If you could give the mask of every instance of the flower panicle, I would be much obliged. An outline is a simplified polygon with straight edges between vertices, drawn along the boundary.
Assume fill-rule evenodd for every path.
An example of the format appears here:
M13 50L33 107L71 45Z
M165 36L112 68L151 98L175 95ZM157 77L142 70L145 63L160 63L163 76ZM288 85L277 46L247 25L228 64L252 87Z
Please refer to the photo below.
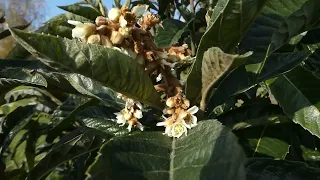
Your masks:
M136 127L142 131L144 130L144 126L138 121L143 117L142 110L142 104L139 102L129 98L119 93L117 97L120 98L126 102L125 108L120 111L121 112L114 113L116 116L117 121L116 122L121 125L119 126L125 126L123 125L128 124L128 126L127 128L129 132L132 130L132 127Z
M166 100L166 107L163 111L163 117L164 121L160 122L157 123L157 126L164 126L165 130L164 134L169 136L170 137L174 137L178 138L182 136L183 134L187 135L187 131L192 128L196 126L197 126L197 117L194 115L198 112L199 108L196 106L189 108L190 106L190 101L183 96L182 93L179 93L174 96L170 97Z

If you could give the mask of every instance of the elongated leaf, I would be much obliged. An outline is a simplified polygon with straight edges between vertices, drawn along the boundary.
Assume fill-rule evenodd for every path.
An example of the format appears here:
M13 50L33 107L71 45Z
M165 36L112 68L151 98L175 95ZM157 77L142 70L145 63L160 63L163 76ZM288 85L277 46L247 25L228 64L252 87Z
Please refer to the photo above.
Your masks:
M11 30L13 35L17 40L20 43L29 51L40 58L45 63L54 63L71 70L92 78L113 89L116 91L152 106L161 107L160 98L153 86L151 80L141 67L140 67L136 61L116 50L106 48L102 46L82 43L76 40L72 40L64 39L47 35L42 35L34 33L27 33L17 30ZM43 47L42 43L50 43L52 46L44 48Z
M64 162L80 156L84 154L88 153L99 148L103 142L111 137L102 134L92 129L84 128L80 128L67 135L62 138L52 149L28 174L28 179L40 179L46 176L57 166Z
M231 132L225 128L218 122L214 120L206 120L208 121L198 123L200 124L189 132L188 136L184 136L179 139L172 139L163 135L159 132L147 132L125 137L116 138L102 146L100 150L100 154L88 170L88 178L95 179L172 179L211 179L215 178L220 179L245 179L242 164L244 156L242 150L236 142Z
M304 3L308 1L309 0L288 0L284 1L274 0L268 0L262 11L262 13L269 14L275 14L279 15L283 17L287 17L291 15L294 12L298 10L302 7Z
M227 53L233 53L237 45L247 30L255 19L257 15L265 4L266 0L218 0L214 9L213 10L211 18L211 24L201 39L200 44L197 51L196 60L191 71L187 81L186 91L187 97L193 101L195 101L199 98L201 89L200 88L202 83L198 80L201 79L201 69L204 52L209 48L213 46L218 47Z
M251 104L253 105L244 106L236 109L217 117L217 119L226 126L232 128L230 129L236 130L260 126L279 124L292 122L291 121L287 116L283 114L282 110L279 106L268 104Z
M253 159L249 159L246 165L247 176L247 180L262 180L266 179L291 180L293 179L298 180L303 180L310 179L315 180L319 178L320 174L320 170L315 168L310 167L306 164L302 162L297 162L280 160L276 160L261 158L251 158Z
M74 5L64 6L57 6L62 9L70 12L77 15L90 19L94 21L98 16L102 16L102 14L98 11L97 10L87 6L82 6L78 4L72 4Z
M274 80L269 80L269 86L273 95L279 103L285 113L296 123L300 125L305 129L315 136L320 137L320 110L319 112L320 104L320 97L318 94L318 88L320 91L320 82L311 72L300 66L291 71L281 76Z
M0 39L3 39L11 35L10 31L7 29L3 31L0 33ZM31 23L30 21L30 23L23 25L13 27L13 28L18 29L19 29L23 30L29 27Z
M155 37L155 42L158 47L167 47L176 44L179 40L184 32L187 30L189 25L193 20L191 20L187 23L184 23L180 21L172 19L165 19L162 23L162 24L164 28L160 27L159 26L157 34Z
M61 14L54 17L53 17L37 30L35 31L39 33L44 33L53 35L57 35L63 37L72 38L72 29L75 27L67 23L68 20L74 20L82 22L89 22L92 20L71 13L67 13L65 14ZM30 53L26 50L19 44L17 44L10 52L6 59L25 59L30 56Z
M243 55L235 55L224 53L221 49L216 47L212 47L207 50L204 54L202 62L202 95L202 99L200 103L201 110L205 110L207 97L209 91L216 82L228 71L233 69L242 64L244 64L245 59L253 53L251 52L247 53Z
M241 66L229 74L218 86L216 90L213 94L208 104L208 110L212 109L218 105L222 104L226 99L232 96L243 92L261 82L274 77L280 74L282 74L290 70L295 67L305 59L307 54L303 52L295 52L291 53L275 53L268 58L273 59L266 64L264 69L260 75L261 76L257 79L255 73L251 72L247 66ZM249 57L249 59L254 56L254 52L253 55Z
M291 145L290 135L291 125L289 124L279 125L275 125L271 126L267 125L261 127L257 127L245 129L240 130L235 132L239 139L239 143L243 146L244 150L246 151L247 157L271 157L277 159L285 159L288 153L289 153L289 149Z

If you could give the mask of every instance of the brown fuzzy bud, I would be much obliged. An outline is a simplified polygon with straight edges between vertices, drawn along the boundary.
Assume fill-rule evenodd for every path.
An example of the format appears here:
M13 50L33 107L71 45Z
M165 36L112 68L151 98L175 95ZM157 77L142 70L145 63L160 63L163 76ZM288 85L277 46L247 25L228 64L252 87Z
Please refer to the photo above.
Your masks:
M102 25L96 28L97 33L101 35L105 35L110 37L112 32L112 28L111 30L108 26L104 25Z
M122 35L123 35L124 38L126 38L130 37L131 33L131 29L133 28L126 27L124 28L120 27L119 29L119 33Z
M108 19L102 16L98 16L95 21L95 22L97 26L106 25L108 24Z
M117 31L113 31L111 35L111 38L110 39L112 43L117 45L122 43L124 39L123 35L122 35Z
M102 45L109 48L113 47L112 43L108 37L103 35L101 35L101 45Z
M100 44L101 40L100 35L98 34L93 34L95 35L90 35L87 40L87 43L90 44Z

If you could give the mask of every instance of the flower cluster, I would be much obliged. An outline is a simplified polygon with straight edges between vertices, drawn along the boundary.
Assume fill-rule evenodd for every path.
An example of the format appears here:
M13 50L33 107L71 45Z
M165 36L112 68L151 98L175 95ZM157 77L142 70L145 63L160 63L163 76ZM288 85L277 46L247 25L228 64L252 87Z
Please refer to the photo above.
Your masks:
M143 67L146 73L156 75L156 80L155 89L159 92L165 92L167 97L166 104L167 108L164 111L164 115L165 121L156 125L166 127L165 134L171 137L179 137L189 129L197 125L197 119L194 115L199 109L195 106L189 109L190 103L182 94L182 87L184 82L177 77L176 70L176 64L181 64L187 62L191 56L191 51L186 43L181 46L157 47L154 41L153 31L156 27L163 28L160 22L160 18L156 15L148 11L148 5L137 5L130 9L126 5L119 8L113 8L109 10L107 17L98 16L94 23L85 23L69 20L69 24L76 25L72 32L72 37L79 39L85 43L102 45L107 48L112 48L121 51L134 59ZM116 114L118 123L122 125L128 124L128 130L131 131L132 127L136 127L141 130L145 129L139 121L142 117L142 104L122 95L118 96L121 98L126 102L125 108Z
M129 132L131 131L132 127L136 127L142 131L144 130L144 126L138 121L143 117L142 112L142 106L140 102L135 101L132 99L128 98L121 94L119 94L118 97L119 98L123 99L126 103L125 108L120 111L121 112L115 113L117 119L117 123L122 125L119 126L123 126L127 123L128 123L128 127L127 128Z
M164 121L163 122L159 122L158 121L157 126L164 126L165 128L165 132L164 134L168 135L170 137L176 137L178 138L183 134L187 135L187 129L191 129L197 125L197 118L194 114L199 110L197 106L194 106L190 108L190 104L189 100L184 97L183 97L182 93L178 93L178 94L172 97L169 97L166 101L166 107L163 112L165 114L163 117ZM164 116L167 115L168 117Z

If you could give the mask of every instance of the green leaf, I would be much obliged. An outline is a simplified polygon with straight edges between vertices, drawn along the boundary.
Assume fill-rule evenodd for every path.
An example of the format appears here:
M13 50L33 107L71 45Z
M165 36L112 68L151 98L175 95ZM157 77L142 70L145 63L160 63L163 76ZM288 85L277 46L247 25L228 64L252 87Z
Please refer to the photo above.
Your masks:
M247 157L272 157L276 159L285 159L288 153L289 153L289 149L291 145L290 138L290 133L291 128L290 124L283 124L285 125L279 124L281 125L266 125L261 127L257 127L245 129L240 130L235 132L239 139L239 143L243 146L244 150L246 151Z
M309 0L288 0L284 1L274 0L268 0L262 11L262 13L269 14L275 14L279 15L283 17L287 17L291 15L294 12L298 10L302 7L304 3L308 1Z
M5 11L2 9L0 9L0 19L4 18L5 14Z
M320 110L319 112L320 104L320 98L318 94L318 88L320 91L320 83L319 79L314 76L311 72L300 66L298 66L293 70L275 79L268 81L269 86L272 93L283 109L284 113L288 115L294 122L300 125L305 129L315 136L320 137Z
M89 118L85 118L80 120L85 126L91 128L96 129L105 133L110 134L116 136L122 136L128 134L128 130L126 127L122 126L120 128L119 124L116 124L115 122L116 120L114 115L113 118L106 117L102 118L95 118L97 117Z
M103 145L99 151L100 155L96 159L96 160L89 168L87 172L88 179L168 179L214 179L245 179L245 175L243 171L243 166L244 155L240 147L235 140L233 135L230 131L215 120L207 120L201 122L193 129L188 132L188 136L183 136L178 139L173 139L165 136L158 132L148 132L140 133L130 136L115 138Z
M63 137L39 163L30 171L28 175L28 179L40 179L45 177L56 167L62 163L80 156L91 152L99 148L103 142L107 139L112 138L108 136L100 133L92 129L82 127L77 129L69 134Z
M216 5L212 13L211 20L211 24L201 39L197 52L196 56L196 60L193 65L192 71L190 73L187 81L186 92L188 98L193 102L200 98L201 84L199 80L201 77L201 69L204 52L209 48L213 46L218 47L227 53L233 53L236 47L244 35L244 34L251 25L262 8L265 4L266 0L255 0L251 1L233 0L218 0Z
M267 55L271 54L273 52L278 49L283 45L289 42L291 38L303 32L311 30L320 27L320 18L319 14L320 10L320 1L316 0L309 0L297 11L291 15L280 25L278 29L273 35L273 36L271 40L270 49Z
M295 52L291 53L276 53L268 57L273 61L268 61L261 73L259 78L256 78L256 74L250 71L247 66L241 66L233 71L225 77L214 92L208 104L208 112L211 113L212 109L217 106L223 103L226 99L231 97L237 94L244 92L259 83L266 80L288 71L295 67L305 59L307 54L303 52ZM249 61L250 59L255 53L249 57Z
M254 35L250 37L253 33L249 34L245 40L243 47L248 47L244 50L250 49L254 46L254 50L253 51L257 54L252 56L252 64L251 71L255 73L259 76L263 70L264 67L273 59L268 57L285 44L289 43L290 39L299 34L306 31L319 27L320 23L319 24L320 17L316 12L320 12L320 1L314 0L310 0L305 3L299 10L293 13L278 26L271 36L272 29L262 28L266 31L262 34L265 36ZM273 25L267 25L273 27L278 24L281 17L278 15L273 15ZM263 41L259 42L262 44L252 45L253 40L261 39L263 37ZM258 29L254 29L251 31L258 31ZM251 43L251 45L248 44Z
M315 168L309 167L306 163L302 162L287 161L281 160L275 160L263 158L252 158L250 159L249 159L246 165L247 176L247 180L257 180L270 179L289 180L296 179L294 180L318 179L320 175L320 170Z
M13 112L18 108L20 107L33 106L38 104L37 98L33 98L35 97L31 98L24 99L10 103L5 104L1 106L0 107L0 115L7 115Z
M67 23L68 20L74 20L82 22L91 22L91 20L71 13L64 13L66 14L61 14L54 17L53 17L37 30L35 32L48 34L55 35L68 38L72 38L72 29L75 27ZM26 59L29 55L30 57L30 53L26 50L19 44L17 44L10 52L6 59Z
M34 33L27 33L17 30L11 30L13 35L17 41L32 53L37 56L45 63L52 63L57 64L64 68L71 70L98 81L118 92L149 105L161 108L162 106L159 95L153 86L151 80L140 65L128 56L116 50L106 48L102 46L82 43L76 40L72 40L64 39L47 35L42 35ZM43 43L50 43L52 46L44 48Z
M206 107L207 101L210 97L207 97L209 91L213 86L227 71L231 70L244 63L247 57L251 55L252 53L253 52L249 52L243 55L235 55L224 53L220 48L216 47L212 47L207 50L204 54L202 62L202 89L201 94L202 92L202 98L200 104L200 108L204 111Z
M95 20L98 16L102 16L102 14L98 11L95 9L91 7L86 6L82 6L78 4L72 4L74 5L64 6L57 6L60 8L64 10L72 13L89 19L95 21Z
M178 20L172 19L165 19L162 23L162 24L164 28L160 27L159 28L154 40L157 46L160 47L168 47L177 43L178 43L179 40L184 32L187 31L189 25L193 20L193 19L188 22L189 23L184 23Z
M61 101L55 97L50 93L42 89L36 87L28 86L19 86L15 88L6 93L5 97L4 98L7 102L14 101L15 101L19 98L25 98L26 96L30 97L36 97L45 99L54 103L57 105L61 105Z
M0 33L0 39L3 39L11 35L10 31L8 29L3 31ZM30 21L30 23L23 25L21 25L13 27L12 28L23 30L29 27L31 23Z
M262 104L254 103L256 104L247 105L241 107L230 111L217 117L221 123L222 122L225 126L229 127L234 130L239 130L241 129L254 127L261 126L279 124L292 122L291 121L287 116L283 114L282 110L279 106L270 104Z

